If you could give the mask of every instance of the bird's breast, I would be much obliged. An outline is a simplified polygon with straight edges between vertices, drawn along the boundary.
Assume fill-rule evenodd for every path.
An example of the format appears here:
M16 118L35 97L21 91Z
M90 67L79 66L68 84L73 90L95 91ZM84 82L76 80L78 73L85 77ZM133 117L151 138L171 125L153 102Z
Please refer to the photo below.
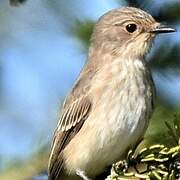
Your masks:
M96 124L96 132L99 136L98 140L99 148L105 147L109 145L109 148L115 148L120 147L121 150L117 150L122 152L130 145L134 145L140 138L144 133L147 127L149 120L153 107L153 84L151 79L151 75L144 65L140 60L135 61L130 61L123 65L122 64L118 66L118 63L108 69L110 75L106 76L105 74L105 72L103 77L105 82L101 82L103 87L99 96L96 101L95 107L93 112L91 115L89 123L92 124ZM109 78L108 80L105 80L106 77Z

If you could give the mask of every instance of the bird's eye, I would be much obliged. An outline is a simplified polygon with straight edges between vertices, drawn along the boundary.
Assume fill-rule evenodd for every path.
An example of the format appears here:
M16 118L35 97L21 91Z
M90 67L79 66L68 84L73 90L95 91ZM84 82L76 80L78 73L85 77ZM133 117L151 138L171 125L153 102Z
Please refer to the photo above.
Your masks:
M126 26L126 30L130 33L132 33L136 31L137 29L137 25L135 24L129 24Z

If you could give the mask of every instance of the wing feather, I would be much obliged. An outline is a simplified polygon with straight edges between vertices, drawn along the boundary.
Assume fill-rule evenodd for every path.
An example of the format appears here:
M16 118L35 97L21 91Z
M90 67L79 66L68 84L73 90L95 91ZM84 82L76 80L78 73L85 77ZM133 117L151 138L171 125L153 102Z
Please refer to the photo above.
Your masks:
M62 110L62 114L59 123L58 122L58 127L54 135L54 139L52 145L50 157L49 162L49 168L48 166L49 172L49 180L55 180L59 179L62 169L63 165L63 161L62 152L63 150L71 140L79 131L83 125L88 116L91 109L91 103L88 97L87 96L83 96L70 104L69 106L64 106L66 107Z
M87 97L83 97L79 99L78 99L72 103L69 107L65 108L62 113L58 126L58 131L66 131L68 130L74 126L86 115L88 110L89 110L90 105L89 101Z

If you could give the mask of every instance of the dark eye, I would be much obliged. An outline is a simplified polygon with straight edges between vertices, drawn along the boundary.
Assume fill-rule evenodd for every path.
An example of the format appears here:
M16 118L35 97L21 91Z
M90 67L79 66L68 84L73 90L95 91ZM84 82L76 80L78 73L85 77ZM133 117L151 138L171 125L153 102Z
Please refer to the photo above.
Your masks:
M126 30L131 33L133 33L135 30L136 32L137 26L136 24L129 24L126 26Z

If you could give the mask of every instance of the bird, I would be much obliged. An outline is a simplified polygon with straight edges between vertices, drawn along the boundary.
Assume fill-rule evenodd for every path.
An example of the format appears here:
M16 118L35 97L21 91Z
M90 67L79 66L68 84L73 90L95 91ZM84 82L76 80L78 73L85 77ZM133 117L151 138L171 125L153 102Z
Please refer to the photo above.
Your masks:
M90 45L86 62L79 75L72 89L65 99L54 135L52 142L48 168L49 180L78 180L83 179L85 180L94 179L113 163L125 157L129 149L134 147L143 137L154 109L155 95L155 87L152 79L151 72L145 59L146 55L149 51L157 34L174 32L175 29L165 26L158 22L148 13L138 8L132 7L122 7L120 8L111 10L100 17L95 26L90 41Z

